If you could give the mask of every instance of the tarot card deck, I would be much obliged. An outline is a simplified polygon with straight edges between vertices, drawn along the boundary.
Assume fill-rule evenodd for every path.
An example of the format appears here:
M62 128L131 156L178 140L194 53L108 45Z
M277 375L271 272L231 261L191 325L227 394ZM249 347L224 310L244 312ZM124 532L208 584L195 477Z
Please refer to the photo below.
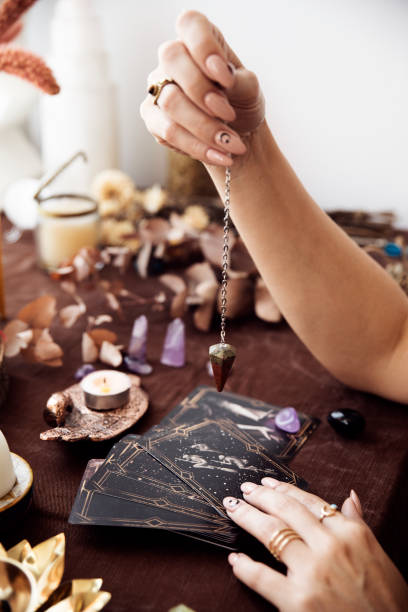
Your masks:
M219 394L211 388L198 387L158 425L142 436L128 435L117 443L103 462L92 460L88 465L76 497L69 521L75 524L115 525L168 530L209 542L233 550L237 548L240 535L237 527L230 520L223 509L222 500L227 495L240 496L240 484L245 481L260 482L261 478L268 475L304 488L307 484L281 461L292 457L316 427L319 421L300 414L301 428L299 434L287 434L274 428L273 417L279 408L230 393Z

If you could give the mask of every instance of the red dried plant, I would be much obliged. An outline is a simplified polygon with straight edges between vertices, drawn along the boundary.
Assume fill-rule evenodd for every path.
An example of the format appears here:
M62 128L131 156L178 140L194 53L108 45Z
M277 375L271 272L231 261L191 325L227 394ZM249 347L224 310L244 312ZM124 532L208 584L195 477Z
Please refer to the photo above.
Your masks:
M45 92L51 95L57 94L60 90L51 70L39 56L21 49L8 45L20 32L23 25L18 21L22 14L32 6L36 0L5 0L0 6L0 44L0 64L0 70L15 75L28 81Z

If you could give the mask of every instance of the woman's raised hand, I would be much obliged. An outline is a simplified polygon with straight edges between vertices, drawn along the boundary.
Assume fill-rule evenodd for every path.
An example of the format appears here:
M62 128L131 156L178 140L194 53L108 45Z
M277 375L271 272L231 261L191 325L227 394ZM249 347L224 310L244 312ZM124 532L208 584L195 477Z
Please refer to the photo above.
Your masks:
M242 155L248 150L241 136L254 132L264 119L264 101L256 76L244 68L237 57L227 44L219 30L201 13L189 10L179 16L176 26L178 39L163 43L158 50L159 65L148 76L148 87L166 79L176 81L163 87L156 104L152 95L148 94L140 106L140 113L148 129L158 142L208 164L229 167L232 163L231 155Z

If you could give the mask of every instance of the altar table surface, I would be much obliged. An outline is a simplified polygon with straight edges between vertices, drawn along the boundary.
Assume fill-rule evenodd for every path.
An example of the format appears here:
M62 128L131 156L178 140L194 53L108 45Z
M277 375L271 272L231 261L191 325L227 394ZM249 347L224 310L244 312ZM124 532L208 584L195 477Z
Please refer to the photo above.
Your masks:
M118 612L143 611L165 612L178 603L184 603L198 612L258 611L270 609L269 605L236 580L227 562L227 551L165 532L69 525L67 519L88 459L105 457L113 443L70 443L40 441L39 434L46 429L42 414L47 398L54 392L72 384L75 371L81 363L81 335L87 321L83 318L71 329L63 329L57 318L50 331L64 349L64 367L53 368L27 363L20 357L8 360L7 368L11 379L7 403L0 411L0 425L12 450L26 458L34 469L34 493L31 508L21 523L2 539L7 548L24 538L35 544L60 532L66 533L67 545L65 578L103 577L103 588L112 593L112 599L106 610ZM385 548L403 571L407 569L408 467L408 407L348 388L336 381L312 356L286 324L274 325L251 318L231 324L229 338L238 349L238 359L226 389L282 406L290 405L321 419L321 424L291 463L291 467L308 481L311 490L330 502L341 504L352 486L360 496L366 519ZM119 342L126 344L134 318L145 312L149 320L148 358L155 368L153 374L143 379L143 385L150 397L150 405L145 417L130 431L141 434L158 422L197 385L212 383L206 369L208 345L217 341L216 329L207 335L192 328L191 312L185 316L187 331L187 366L178 370L158 363L169 316L167 312L154 312L149 305L124 307L124 320L116 319L110 327L118 333ZM69 303L69 297L37 267L31 234L27 233L15 244L5 244L3 248L8 315L11 319L22 306L43 293L56 294L60 306ZM326 417L330 410L344 407L358 409L367 419L365 434L359 440L344 440L327 424ZM131 268L125 278L126 287L143 296L153 296L161 287L156 278L141 280ZM80 291L88 306L88 314L108 312L100 294L91 288Z

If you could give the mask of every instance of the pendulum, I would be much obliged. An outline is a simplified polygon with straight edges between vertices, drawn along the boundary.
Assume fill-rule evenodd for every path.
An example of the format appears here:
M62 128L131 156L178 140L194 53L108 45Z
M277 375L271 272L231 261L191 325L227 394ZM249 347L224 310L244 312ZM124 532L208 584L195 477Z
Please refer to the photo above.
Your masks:
M226 381L228 377L235 359L236 351L233 346L225 342L226 315L227 299L228 267L229 263L229 218L231 171L227 166L225 174L224 224L223 245L222 268L221 299L221 323L220 336L221 342L210 346L209 351L209 356L214 376L216 387L220 393L223 389Z

